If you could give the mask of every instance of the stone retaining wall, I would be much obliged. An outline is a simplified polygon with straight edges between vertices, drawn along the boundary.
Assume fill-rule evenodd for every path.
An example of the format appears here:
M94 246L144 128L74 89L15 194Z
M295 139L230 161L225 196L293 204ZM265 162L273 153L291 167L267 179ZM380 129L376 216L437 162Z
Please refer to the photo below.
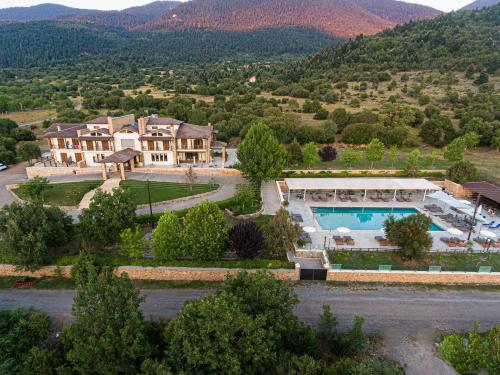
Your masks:
M219 188L213 191L199 194L185 197L171 200L153 203L152 202L151 206L159 206L167 204L173 204L188 201L193 199L197 199L201 198L208 197L215 194L221 190L221 186ZM141 204L143 205L138 205L137 208L138 209L148 208L150 204Z
M101 168L93 168L85 167L87 168L73 167L37 167L27 167L26 172L28 179L38 176L43 177L71 175L97 174L101 175Z
M194 173L198 176L207 176L211 177L224 176L243 176L240 170L229 168L193 168ZM144 173L160 174L164 174L185 175L186 171L186 168L171 168L167 169L145 168L140 167L135 169L135 172Z
M392 271L388 272L359 270L328 270L327 277L327 281L350 282L373 283L390 283L413 284L439 284L458 285L462 284L475 285L500 285L500 272L490 273L447 272L442 272L436 273L421 271Z
M224 213L228 216L234 219L239 220L248 220L257 218L261 216L264 211L264 207L262 206L257 212L249 214L244 215L240 215L236 216L234 214L231 210L227 209L224 210Z
M126 271L130 279L143 280L188 281L196 280L207 281L223 281L227 275L236 275L241 269L211 268L193 268L171 267L148 267L123 266L116 267L114 271L117 276ZM34 272L26 271L16 271L16 266L3 264L0 267L0 276L29 277L39 278L42 277L53 277L57 276L70 277L71 270L72 266L64 266L60 267L52 266L48 266ZM300 270L294 269L277 269L275 270L268 270L280 280L295 281L300 279ZM256 272L256 270L247 270L250 272Z

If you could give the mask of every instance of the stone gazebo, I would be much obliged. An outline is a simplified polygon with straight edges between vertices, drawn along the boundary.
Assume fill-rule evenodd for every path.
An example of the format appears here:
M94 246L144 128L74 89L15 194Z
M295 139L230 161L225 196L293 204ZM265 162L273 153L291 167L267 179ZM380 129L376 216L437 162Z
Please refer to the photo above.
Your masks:
M126 180L125 170L135 171L136 158L140 156L141 152L134 150L130 148L126 148L100 160L102 167L102 176L105 181L108 177L107 169L106 164L113 164L113 168L115 172L118 172L118 168L120 171L120 176L122 180Z

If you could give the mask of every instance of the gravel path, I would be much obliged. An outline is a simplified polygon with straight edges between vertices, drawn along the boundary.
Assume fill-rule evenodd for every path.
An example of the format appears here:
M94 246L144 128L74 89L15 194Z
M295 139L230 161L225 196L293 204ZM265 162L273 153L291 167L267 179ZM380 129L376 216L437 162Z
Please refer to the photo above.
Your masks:
M329 305L339 321L341 330L349 327L355 314L362 315L366 320L365 327L368 332L380 332L384 339L384 345L380 349L383 354L403 365L408 375L442 375L455 374L454 370L436 355L432 340L436 330L470 330L476 320L483 329L488 329L496 324L500 323L500 292L472 290L427 290L422 288L382 287L335 288L317 284L307 286L297 286L295 289L301 301L295 312L301 319L311 324L316 324L324 304ZM9 309L20 306L37 308L48 313L63 323L71 320L71 305L74 294L72 290L0 290L0 309ZM211 290L181 289L167 289L163 290L143 290L146 300L142 307L146 316L172 319L182 307L187 300L200 297Z

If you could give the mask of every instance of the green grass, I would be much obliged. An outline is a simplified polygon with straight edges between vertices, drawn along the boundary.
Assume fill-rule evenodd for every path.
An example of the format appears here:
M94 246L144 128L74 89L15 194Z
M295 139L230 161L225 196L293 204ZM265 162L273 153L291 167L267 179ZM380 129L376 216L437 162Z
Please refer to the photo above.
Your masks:
M77 206L86 193L98 187L102 184L102 181L96 180L91 180L87 181L83 181L67 183L53 184L49 184L49 189L44 192L43 199L44 203L57 206ZM14 190L14 193L24 200L30 200L25 191L22 184L20 187Z
M379 265L392 265L392 270L419 270L423 271L428 270L428 266L442 266L442 271L458 271L477 272L480 266L493 266L492 272L500 272L500 254L429 254L424 256L419 259L410 261L403 261L397 252L329 252L330 264L342 264L342 269L377 270Z
M134 286L140 289L197 289L216 288L220 283L218 282L206 282L197 280L191 281L168 281L146 280L131 280ZM76 286L74 280L70 278L52 277L42 277L44 278L34 279L35 283L34 289L47 289L51 290L62 289L74 289ZM24 279L17 277L0 277L0 289L8 289L12 288L15 282Z
M287 261L263 259L244 260L232 261L205 261L185 260L161 261L150 259L133 259L118 257L110 257L100 256L96 258L97 264L109 266L129 266L152 267L185 267L208 268L223 268L260 269L294 269L294 264ZM76 264L77 256L62 256L53 259L50 263L59 266L63 266Z
M206 184L194 184L191 191L186 183L181 183L163 182L151 181L149 183L150 187L151 201L153 203L166 201L205 193L216 190L219 186L213 186ZM147 181L131 180L121 181L120 186L125 190L131 193L133 202L137 205L147 204L149 202L148 197Z

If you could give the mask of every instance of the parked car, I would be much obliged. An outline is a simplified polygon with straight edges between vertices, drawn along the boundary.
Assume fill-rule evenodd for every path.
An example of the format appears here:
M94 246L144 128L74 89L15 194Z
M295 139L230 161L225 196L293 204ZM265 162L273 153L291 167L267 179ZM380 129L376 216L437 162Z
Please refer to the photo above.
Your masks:
M5 164L0 163L0 171L6 170L7 168L7 166L3 165Z

